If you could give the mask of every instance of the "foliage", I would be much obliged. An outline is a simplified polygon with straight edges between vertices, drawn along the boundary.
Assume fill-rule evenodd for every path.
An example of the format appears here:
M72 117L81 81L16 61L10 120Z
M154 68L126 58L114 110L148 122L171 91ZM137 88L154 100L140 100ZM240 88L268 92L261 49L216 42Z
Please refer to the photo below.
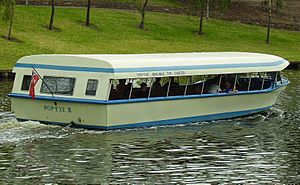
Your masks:
M0 0L0 5L3 12L2 13L2 19L6 22L7 22L11 19L13 15L13 10L12 12L13 8L11 7L15 5L15 0Z

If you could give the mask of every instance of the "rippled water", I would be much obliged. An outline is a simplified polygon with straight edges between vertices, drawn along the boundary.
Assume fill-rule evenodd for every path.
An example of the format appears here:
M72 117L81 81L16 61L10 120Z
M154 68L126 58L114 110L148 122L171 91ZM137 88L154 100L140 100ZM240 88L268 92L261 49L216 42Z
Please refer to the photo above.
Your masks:
M265 184L300 183L300 94L300 71L286 71L285 74L292 82L281 95L276 106L267 113L230 120L198 123L187 125L154 128L104 132L43 125L32 122L18 123L9 112L10 106L9 100L5 94L9 92L12 84L11 82L0 82L0 96L1 100L0 119L0 184L194 184L201 183L214 184L218 183L229 184Z

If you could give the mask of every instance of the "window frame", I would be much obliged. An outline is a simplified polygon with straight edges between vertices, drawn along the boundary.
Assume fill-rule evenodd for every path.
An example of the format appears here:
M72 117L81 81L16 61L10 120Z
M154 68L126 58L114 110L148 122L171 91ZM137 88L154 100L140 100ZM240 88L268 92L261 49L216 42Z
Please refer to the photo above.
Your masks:
M86 88L84 89L86 89L85 94L87 96L96 96L97 95L98 85L99 87L98 83L99 85L99 80L97 79L88 79L86 84ZM96 85L93 84L92 87L95 87L95 89L91 90L88 91L89 80L90 81L95 81L96 83ZM95 92L93 93L95 94L88 94L86 93L91 91Z
M32 75L23 75L23 77L21 85L21 91L29 91L32 78ZM27 88L25 89L23 88L24 84L25 76L27 78L28 77L29 78L28 89Z
M43 81L40 88L40 93L43 94L51 94L53 93L53 95L71 96L75 95L74 94L74 92L76 85L76 77L59 76L43 76ZM72 92L71 94L65 93L59 93L50 88L46 81L45 83L45 78L47 78L48 77L55 78L56 80L56 91L58 86L57 87L58 82L57 84L57 79L61 78L70 79L74 79L73 87L72 91L66 91L68 92ZM43 89L44 85L46 90L47 89L46 93L45 91L44 93ZM51 90L52 92L52 93L49 91L48 86Z

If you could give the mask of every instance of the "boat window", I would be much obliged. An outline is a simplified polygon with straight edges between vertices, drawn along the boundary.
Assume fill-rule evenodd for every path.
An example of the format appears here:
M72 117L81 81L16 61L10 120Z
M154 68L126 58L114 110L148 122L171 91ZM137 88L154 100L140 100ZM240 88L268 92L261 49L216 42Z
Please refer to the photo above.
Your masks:
M216 94L220 92L221 92L221 88L220 85L221 87L222 77L224 76L220 75L207 75L204 84L203 94Z
M207 76L202 76L199 75L195 76L187 77L188 82L187 83L186 91L185 95L192 95L199 94L203 94L204 88L206 77Z
M129 97L132 85L133 79L113 79L115 80L111 80L111 86L109 99L112 100L128 99Z
M45 93L50 94L50 93L62 95L69 95L69 96L73 95L75 80L75 78L62 77L44 76L43 81L41 88L41 93Z
M132 82L132 87L129 93L129 99L142 98L148 98L149 96L149 92L151 84L153 80L152 78L143 78L141 79L133 79Z
M24 75L22 83L21 90L29 90L31 81L31 75Z
M179 96L198 95L207 94L230 93L237 93L241 91L249 91L267 89L273 87L280 82L280 74L277 72L265 72L263 73L245 73L239 74L205 75L186 76L178 77L161 77L151 78L129 79L125 79L111 80L111 87L109 99L111 100L126 99L147 98L158 97Z
M162 97L167 96L167 91L169 83L169 78L163 77L164 78L158 77L156 78L152 78L150 88L149 87L150 92L149 97Z
M98 85L98 80L94 79L89 79L87 83L86 91L85 95L95 96L96 94L97 89Z
M188 82L188 77L170 77L170 84L168 96L177 96L184 95L185 91L186 85Z

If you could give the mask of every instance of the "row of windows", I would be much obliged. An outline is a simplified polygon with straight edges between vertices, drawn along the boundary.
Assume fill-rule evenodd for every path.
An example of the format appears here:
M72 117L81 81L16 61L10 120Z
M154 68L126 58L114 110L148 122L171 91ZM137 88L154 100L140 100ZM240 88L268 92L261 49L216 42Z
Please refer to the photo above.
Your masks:
M266 73L233 74L223 75L201 75L178 77L147 78L131 79L118 79L110 80L110 87L109 100L144 98L158 97L175 96L195 95L223 93L235 93L239 91L244 91L261 90L270 88L282 79L279 72L268 72ZM40 93L48 94L73 96L73 93L76 79L67 77L44 76L42 82ZM96 92L98 87L98 79L88 79L86 86L85 95L92 96L96 96ZM21 90L30 90L31 75L24 75Z
M45 76L44 75L43 80L43 81L40 92L42 93L49 94L64 95L71 96L73 95L76 78L61 77ZM94 79L89 79L87 82L86 90L85 95L94 96L96 95L96 93L98 86L98 80ZM22 90L29 90L30 87L31 77L30 75L24 75L22 84L21 89Z
M145 98L158 97L177 96L210 94L225 93L235 93L241 91L246 91L261 90L271 88L275 83L275 81L280 81L280 74L276 72L270 72L266 73L237 74L221 75L202 75L179 77L150 78L138 79L125 79L111 80L111 86L109 99L112 100L126 99Z

